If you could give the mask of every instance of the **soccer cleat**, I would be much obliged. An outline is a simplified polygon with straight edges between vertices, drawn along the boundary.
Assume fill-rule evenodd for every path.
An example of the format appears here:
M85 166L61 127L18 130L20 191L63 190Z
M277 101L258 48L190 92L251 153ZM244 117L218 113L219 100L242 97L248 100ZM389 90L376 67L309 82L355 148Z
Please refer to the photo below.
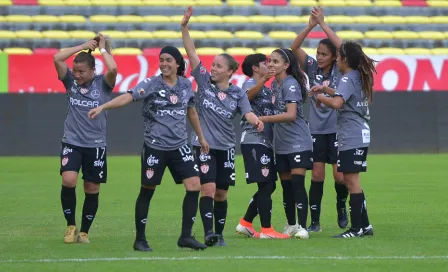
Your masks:
M145 239L141 239L143 240L136 240L134 243L133 247L135 251L138 251L149 252L154 250L150 247Z
M224 239L222 234L220 235L218 235L218 243L217 241L216 246L227 246L227 244Z
M308 232L321 232L322 230L319 222L312 222L310 226L307 229Z
M338 235L332 237L335 238L354 238L363 236L363 230L361 229L358 231L350 228L346 231Z
M82 232L81 231L78 235L77 240L78 243L82 243L86 244L90 243L88 235L88 233Z
M297 233L293 236L299 239L307 239L309 238L309 234L307 230L299 225L299 227Z
M367 226L368 227L362 229L363 233L363 236L373 236L374 234L373 227L374 226L371 225Z
M337 208L338 218L338 224L341 229L343 229L347 227L348 223L348 218L347 211L345 207L341 208Z
M273 227L269 227L271 228L262 228L261 231L260 235L260 239L286 239L290 238L290 236L286 234L280 233L274 230Z
M64 234L64 243L75 243L77 239L77 235L78 231L75 225L69 225L71 226L67 226L67 228Z
M181 236L178 241L178 243L177 243L180 248L187 248L195 250L203 250L207 248L207 246L203 244L198 241L192 236L187 237L183 237Z
M295 235L298 231L299 230L299 226L298 224L292 225L288 225L290 224L286 223L284 228L282 232L283 234L287 234L287 235L291 236Z
M239 234L244 235L248 237L255 238L260 238L260 233L259 233L253 228L253 224L244 220L245 219L241 219L239 223L236 228L236 232Z
M206 233L204 237L205 245L209 247L214 246L218 241L219 235L216 234L212 231L210 231Z

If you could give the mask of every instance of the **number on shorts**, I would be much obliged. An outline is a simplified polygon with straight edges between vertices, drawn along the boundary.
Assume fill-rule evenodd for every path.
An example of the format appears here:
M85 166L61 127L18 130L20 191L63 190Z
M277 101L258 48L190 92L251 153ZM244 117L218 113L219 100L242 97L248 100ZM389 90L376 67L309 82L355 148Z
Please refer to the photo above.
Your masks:
M234 161L235 159L235 149L233 148L229 149L227 151L227 160L230 161Z
M97 160L100 159L102 160L105 154L106 149L105 147L101 147L101 148L96 148L97 153L96 154L96 158ZM102 150L102 153L101 158L99 158L100 149Z
M183 158L186 154L187 155L191 153L191 149L190 148L188 145L185 145L180 148L179 149L180 152Z

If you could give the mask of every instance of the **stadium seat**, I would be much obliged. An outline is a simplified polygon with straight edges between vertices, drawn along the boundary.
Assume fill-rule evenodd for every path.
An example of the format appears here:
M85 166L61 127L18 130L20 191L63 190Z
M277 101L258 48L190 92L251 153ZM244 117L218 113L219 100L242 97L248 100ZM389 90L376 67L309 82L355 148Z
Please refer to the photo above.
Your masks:
M282 16L278 16L274 17L276 23L285 24L293 24L304 23L308 23L309 19L309 16L303 16L285 15L280 15Z
M180 23L183 17L183 15L173 15L175 16L170 16L170 21L176 23L178 23L180 26ZM192 23L197 22L197 18L194 16L190 18L190 23Z
M426 7L427 5L426 1L424 0L402 0L402 5L408 7Z
M237 22L241 24L248 23L249 23L249 21L248 17L236 15L227 15L229 16L224 16L222 17L224 22L227 23L233 23Z
M222 1L218 0L219 1L211 0L196 0L196 6L222 6Z
M263 33L255 31L236 31L234 34L235 37L241 39L247 39L256 40L263 39L264 37Z
M418 39L420 38L417 32L409 31L394 31L390 33L392 35L394 39Z
M84 23L88 20L83 16L79 15L63 15L59 16L59 21L63 23Z
M118 22L131 23L143 23L144 21L143 17L135 15L121 15L116 17L118 20Z
M273 39L278 39L293 40L296 38L297 34L297 33L290 31L272 31L268 33L268 36Z
M401 7L402 5L401 1L375 1L373 2L375 6L384 7Z
M427 24L431 23L431 21L429 17L421 16L405 16L404 18L406 23L411 24Z
M49 39L68 39L70 38L69 34L65 31L55 30L47 30L49 31L45 31L41 32L43 37Z
M255 49L255 52L258 53L262 54L269 55L275 50L278 48L272 47L262 47L260 48Z
M170 3L170 5L175 6L187 7L190 6L195 6L195 1L189 0L171 0Z
M0 6L9 6L13 5L13 2L10 0L1 0L0 2Z
M426 56L431 54L431 53L430 49L426 48L404 48L405 53L408 55L424 55Z
M118 4L119 3L115 0L90 0L90 1L93 7L94 6L117 6Z
M420 31L422 32L418 32L420 39L429 40L443 40L447 38L448 38L447 36L446 38L443 32L433 31Z
M68 33L71 38L78 39L93 39L96 35L96 33L92 31L82 30L75 30L71 31L68 31Z
M89 17L90 22L99 23L117 23L118 20L116 16L110 15L93 15Z
M0 30L0 39L15 39L16 37L16 36L15 32L10 31L6 30Z
M117 0L119 6L143 6L146 4L140 0Z
M32 17L33 22L44 23L56 23L60 21L59 18L59 17L52 15L37 15Z
M135 39L152 39L153 37L152 33L148 31L136 30L132 31L130 31L126 32L128 38Z
M285 6L289 3L288 2L287 0L261 0L260 3L261 5L270 6Z
M5 17L0 15L0 22L5 22L6 21Z
M202 48L198 48L196 49L196 53L199 55L216 55L221 54L225 52L222 48L212 47L206 47Z
M218 30L215 30L211 31L207 31L206 33L206 37L209 39L231 39L234 37L232 33L228 31Z
M431 16L433 17L429 17L430 21L432 22L430 23L439 24L448 24L448 16Z
M16 23L31 23L33 20L31 16L27 15L8 15L4 17L7 22Z
M65 1L59 0L39 0L38 3L39 5L44 6L66 6Z
M381 23L386 24L394 24L398 25L406 23L406 21L404 17L400 16L392 15L388 15L390 16L383 16L379 17Z
M275 23L275 18L273 16L257 15L252 15L254 16L249 16L248 18L251 24L252 23L259 23L264 24L271 23Z
M128 37L126 33L126 32L114 30L103 30L105 31L100 31L101 34L106 35L113 39L126 39Z
M427 3L429 7L448 7L448 1L432 0L428 0Z
M241 47L235 47L231 48L227 48L225 52L231 55L245 55L254 54L255 52L255 50L251 48Z
M378 48L377 50L378 54L383 55L405 55L405 51L403 49L399 48L389 48L385 47L387 48Z
M183 56L186 56L187 54L187 53L184 47L179 47L178 49Z
M196 30L189 30L190 37L193 39L202 40L200 39L205 39L206 37L206 33L202 31Z
M143 2L145 6L162 6L160 5L167 6L171 6L171 2L167 1L161 2L160 0L156 1L152 0L144 0L141 2Z
M358 0L346 0L345 2L346 6L353 7L368 7L373 6L373 3L369 0L360 1Z
M70 6L90 6L91 4L89 0L65 0L65 5Z
M376 30L374 31L370 31L364 32L364 34L365 38L370 39L393 39L393 37L391 33L386 31L382 31Z
M171 22L171 18L167 16L159 15L151 15L149 16L143 16L143 21L149 23L166 23ZM179 22L180 24L180 21Z
M354 22L354 21L353 17L342 15L330 15L325 18L325 21L332 24L353 24Z
M33 54L32 50L28 48L4 48L3 52L6 54L24 55L29 55Z
M441 55L448 56L448 48L434 48L430 50L432 55Z
M346 5L345 1L341 0L319 0L319 5L325 7L342 7L346 6Z
M160 31L156 31L152 32L154 38L159 39L177 39L181 38L181 33L176 31L162 30L158 30Z
M364 47L362 49L365 54L369 56L373 55L377 55L378 53L376 48Z
M142 50L138 48L115 48L112 53L115 55L139 55L143 54Z
M310 7L318 6L318 5L317 1L313 0L290 0L290 5L293 6Z
M356 31L352 31L348 30L346 31L337 31L336 33L341 39L356 40L362 39L364 38L364 34L362 32Z
M353 16L353 22L359 24L377 24L381 23L380 19L376 16L362 15L358 16Z
M196 17L197 21L197 22L204 23L210 23L219 24L223 22L223 20L221 16L211 15L201 15Z
M32 30L20 30L15 32L17 38L22 39L38 39L43 38L43 36L41 32Z
M255 5L255 2L252 0L227 0L226 3L227 5L232 6L251 6Z

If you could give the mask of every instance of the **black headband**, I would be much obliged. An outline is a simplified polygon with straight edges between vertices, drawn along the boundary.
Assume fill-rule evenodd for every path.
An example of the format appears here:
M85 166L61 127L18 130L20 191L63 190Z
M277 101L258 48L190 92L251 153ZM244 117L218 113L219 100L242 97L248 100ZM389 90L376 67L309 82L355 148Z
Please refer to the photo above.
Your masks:
M166 53L170 55L176 60L177 64L180 64L181 60L183 57L179 50L175 47L171 46L164 46L160 52L159 57L162 54Z

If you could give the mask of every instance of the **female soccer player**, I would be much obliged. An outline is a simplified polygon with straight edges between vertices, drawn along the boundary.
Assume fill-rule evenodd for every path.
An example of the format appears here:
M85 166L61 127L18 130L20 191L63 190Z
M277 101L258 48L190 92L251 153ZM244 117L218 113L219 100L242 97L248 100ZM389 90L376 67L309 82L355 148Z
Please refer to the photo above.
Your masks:
M205 249L205 245L201 244L192 237L192 227L197 213L200 184L198 173L198 167L194 161L193 155L188 143L186 124L186 116L198 136L200 145L204 151L208 151L208 145L202 133L197 113L194 107L194 94L190 81L184 77L185 67L184 59L177 48L171 46L167 46L161 49L159 57L159 66L161 75L146 79L124 94L97 108L93 109L88 113L90 118L95 118L105 110L121 107L133 101L144 101L142 112L144 123L144 143L141 160L141 186L135 209L136 239L133 246L136 251L153 251L146 241L145 230L149 206L157 185L160 185L166 167L168 167L176 184L184 184L186 192L182 208L182 231L177 245L182 248Z
M360 172L366 172L368 147L370 142L370 131L369 122L370 118L368 105L372 101L372 97L374 81L373 73L376 72L374 65L375 61L365 55L360 45L353 42L346 42L340 46L337 64L339 69L343 74L337 86L337 90L321 86L315 86L312 91L317 94L316 101L318 108L322 105L338 110L339 114L337 119L338 135L338 171L343 173L344 182L350 193L350 206L351 228L334 238L349 238L358 237L364 235L373 235L373 229L369 222L368 216L365 203L365 197L360 184Z
M106 113L99 115L97 120L93 121L87 118L87 113L90 109L103 104L110 100L110 96L114 86L117 74L117 66L111 54L111 39L100 34L96 37L83 44L60 51L54 57L54 64L59 78L62 82L66 90L68 101L68 112L65 120L60 157L61 161L60 174L62 178L61 200L62 208L67 223L67 227L64 237L64 243L89 243L88 233L97 212L100 183L106 183L107 175L106 146L106 123L107 117ZM81 229L78 235L75 218L76 204L76 189L78 173L81 168L83 174L85 198L83 207ZM90 53L98 47L102 54L108 71L103 75L95 75L95 59ZM76 55L73 62L73 70L69 69L65 61L71 56L83 50L90 50L86 52L82 52Z
M245 166L247 183L257 183L258 190L253 196L245 215L240 221L235 230L239 233L249 237L262 238L289 238L289 236L275 231L271 224L271 217L272 201L271 196L276 186L277 174L274 163L273 142L273 128L272 124L265 125L263 133L260 133L243 119L243 125L244 131L241 138L241 149L243 156ZM267 57L263 54L253 54L247 56L242 65L243 74L251 78L242 85L247 94L254 113L258 116L268 116L274 114L273 99L273 95L271 90L265 86L266 82L275 75L275 71L272 67L269 71L267 65ZM260 214L261 228L261 234L254 229L252 223L257 214Z
M305 239L309 238L306 226L308 211L308 198L305 186L305 178L306 170L312 169L313 160L312 155L312 140L308 125L304 117L302 108L307 96L306 79L305 75L299 69L297 61L291 50L285 49L277 49L271 53L269 67L275 68L275 79L272 84L272 90L274 94L273 101L276 107L275 115L259 117L262 122L269 123L275 123L274 128L274 142L276 157L276 167L283 185L289 183L288 187L283 186L284 200L289 203L289 207L297 207L299 223L298 226L295 220L295 211L288 211L287 217L288 221L287 226L294 226L293 234L298 238Z
M313 140L313 165L311 186L309 192L310 202L311 224L308 228L308 231L315 232L321 231L320 221L321 203L323 192L325 176L325 163L333 165L333 176L335 181L336 199L336 205L338 217L338 224L340 228L346 228L348 221L346 207L346 200L348 195L348 191L343 181L342 173L337 172L337 147L338 143L336 135L336 123L337 111L327 107L316 108L315 96L311 96L312 102L310 106L309 117L309 125ZM341 40L324 21L323 12L321 8L313 8L309 21L309 25L298 34L291 47L296 56L303 71L309 76L310 87L317 86L327 86L330 88L335 88L341 76L336 63L337 56L336 52L342 43ZM309 33L318 23L329 37L320 41L317 50L316 60L309 56L300 47Z
M238 112L245 117L249 124L256 127L259 132L263 131L263 124L252 111L247 95L242 89L229 83L231 76L238 68L238 64L233 57L227 54L220 54L215 57L211 69L211 75L203 65L196 53L194 44L189 34L188 23L193 12L190 6L181 21L183 42L192 68L192 74L198 85L196 105L204 135L210 146L210 153L201 153L198 146L197 137L193 136L193 142L197 162L200 166L201 188L200 211L204 227L206 245L211 246L217 243L221 246L226 245L222 235L227 213L227 190L235 184L235 135L232 121ZM213 214L215 218L215 233L213 233Z

